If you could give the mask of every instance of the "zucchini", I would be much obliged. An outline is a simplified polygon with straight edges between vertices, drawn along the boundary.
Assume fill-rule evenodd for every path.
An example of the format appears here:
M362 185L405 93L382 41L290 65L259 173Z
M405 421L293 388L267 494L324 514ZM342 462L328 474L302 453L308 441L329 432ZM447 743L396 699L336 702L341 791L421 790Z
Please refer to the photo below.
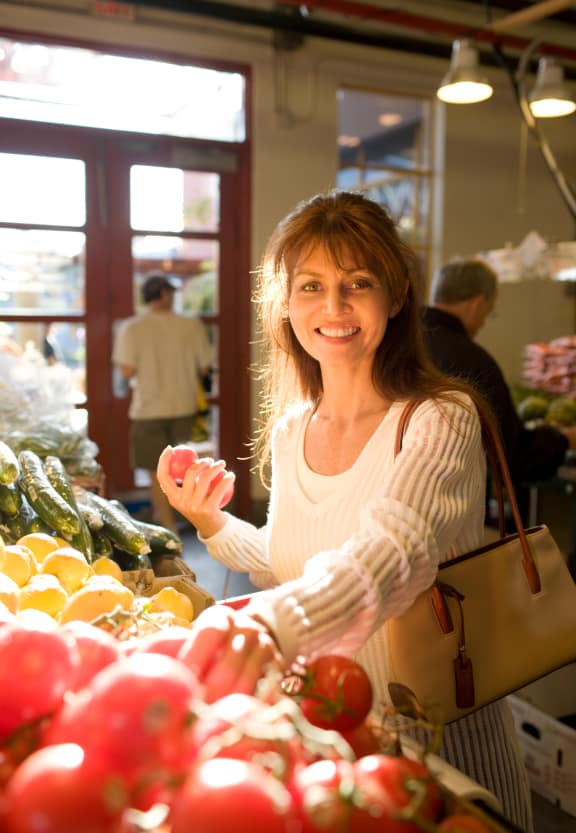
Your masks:
M0 440L0 484L11 484L16 481L19 473L19 467L17 458L14 452L8 444Z
M112 558L113 552L113 546L111 541L103 532L92 530L91 534L94 553L96 558L104 556Z
M49 533L53 533L53 528L48 526L37 514L26 499L25 495L21 494L21 506L18 514L24 524L25 530L25 534L37 532Z
M132 522L146 537L149 543L150 549L153 554L165 554L176 555L182 553L183 549L183 542L177 534L170 530L162 526L142 521L131 517ZM108 502L130 517L129 512L125 505L120 501L116 499L112 499Z
M133 519L135 526L146 536L152 553L155 554L164 554L177 555L183 552L183 542L177 534L163 526Z
M135 555L150 553L150 546L145 535L135 526L130 516L107 500L93 493L87 493L90 504L97 507L104 525L102 530L110 539L116 548Z
M21 508L22 497L21 493L15 483L8 484L0 483L0 510L7 516L13 517L19 513Z
M59 457L49 455L44 459L43 468L50 483L76 514L79 521L79 532L70 535L68 539L73 547L84 554L89 564L93 562L94 551L91 533L79 510L74 492L65 467Z
M61 496L51 484L44 470L41 459L33 452L29 450L22 450L18 457L20 468L19 485L34 510L46 524L66 538L80 532L80 521L78 515L74 510Z
M3 520L3 526L7 528L8 532L8 536L12 539L12 543L15 543L27 533L26 524L26 518L21 514L17 514L13 516L8 516L4 515Z

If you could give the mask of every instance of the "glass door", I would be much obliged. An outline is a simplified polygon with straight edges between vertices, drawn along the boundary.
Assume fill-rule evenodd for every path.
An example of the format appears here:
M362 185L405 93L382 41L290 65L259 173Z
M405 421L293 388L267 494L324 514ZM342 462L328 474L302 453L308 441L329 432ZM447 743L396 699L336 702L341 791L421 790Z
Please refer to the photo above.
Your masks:
M140 283L147 272L158 269L182 278L177 304L181 312L200 315L210 331L217 359L212 389L208 397L208 450L226 458L237 473L235 512L249 518L249 464L244 461L249 430L249 376L250 304L247 152L245 147L166 137L146 137L50 125L35 125L5 121L0 132L0 290L0 358L8 350L35 356L60 368L59 395L70 398L77 423L86 424L88 436L97 445L109 495L132 490L140 484L128 461L128 400L114 396L111 356L114 323L138 310Z

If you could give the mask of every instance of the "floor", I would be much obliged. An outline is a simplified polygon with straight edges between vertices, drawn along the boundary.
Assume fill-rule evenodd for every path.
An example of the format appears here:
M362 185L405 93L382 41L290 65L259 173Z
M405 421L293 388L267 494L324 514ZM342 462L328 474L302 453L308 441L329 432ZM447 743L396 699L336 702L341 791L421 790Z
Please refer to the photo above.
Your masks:
M188 527L180 533L184 543L184 559L195 572L198 584L210 593L217 600L258 592L246 575L226 570L222 565L210 558L204 546L199 542L193 529ZM533 798L534 820L534 833L576 833L576 818L562 811L543 798L534 793Z

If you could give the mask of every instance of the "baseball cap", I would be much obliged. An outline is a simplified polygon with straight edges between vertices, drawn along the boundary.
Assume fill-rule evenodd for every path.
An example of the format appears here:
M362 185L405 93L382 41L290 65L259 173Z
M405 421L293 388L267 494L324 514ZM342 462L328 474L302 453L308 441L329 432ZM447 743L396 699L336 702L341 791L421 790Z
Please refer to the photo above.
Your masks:
M167 289L171 291L175 291L180 288L180 282L176 279L162 273L155 273L148 276L142 285L141 289L143 302L146 303L160 298L163 291Z

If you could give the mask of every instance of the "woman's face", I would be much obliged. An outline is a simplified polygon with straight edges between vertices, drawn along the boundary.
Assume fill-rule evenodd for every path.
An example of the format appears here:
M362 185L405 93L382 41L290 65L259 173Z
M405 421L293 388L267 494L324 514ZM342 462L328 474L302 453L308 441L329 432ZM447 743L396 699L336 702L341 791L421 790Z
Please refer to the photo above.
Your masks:
M386 330L390 309L386 291L375 276L349 255L344 256L342 269L338 268L324 246L312 249L297 262L292 279L288 303L289 318L296 337L306 352L318 361L324 370L331 366L357 368L364 366L371 371L374 356Z

